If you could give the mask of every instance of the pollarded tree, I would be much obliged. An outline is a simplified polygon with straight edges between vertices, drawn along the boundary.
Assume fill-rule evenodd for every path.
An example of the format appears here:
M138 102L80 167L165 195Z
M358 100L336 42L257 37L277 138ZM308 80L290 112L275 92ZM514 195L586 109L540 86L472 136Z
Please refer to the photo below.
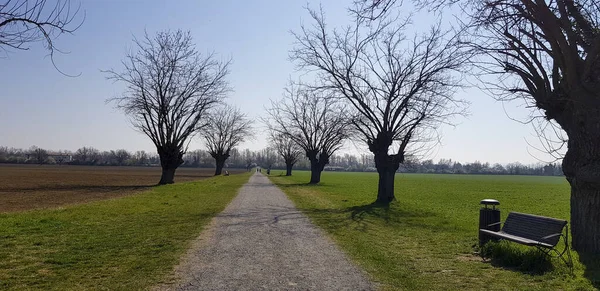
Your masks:
M217 60L214 54L203 55L195 49L190 32L177 31L159 31L153 38L146 34L143 40L134 39L137 51L128 54L122 63L124 68L121 72L110 70L108 79L121 82L126 85L126 90L121 97L112 99L122 111L130 117L135 128L149 137L156 147L162 168L162 173L159 184L173 183L176 170L183 162L183 156L192 137L207 125L206 114L222 101L230 90L226 78L230 62Z
M472 17L469 25L473 34L474 46L482 55L477 66L485 72L499 77L495 81L486 83L487 88L495 89L500 99L523 99L530 107L540 109L542 118L560 125L568 137L567 150L562 163L564 173L571 186L571 220L574 249L583 252L600 253L600 166L600 81L600 2L589 0L574 1L570 0L540 1L526 0L488 0L484 1L466 1L466 6Z
M270 118L263 120L273 134L280 134L292 140L303 150L311 165L311 178L309 183L314 184L319 183L323 169L329 162L329 158L342 147L343 143L350 135L350 120L346 108L338 102L331 96L320 95L321 92L302 86L291 85L285 91L283 100L272 102L271 107L267 111Z
M498 77L490 79L482 78L482 87L492 92L494 97L501 100L522 100L534 111L530 121L547 144L546 148L552 156L566 143L567 149L562 161L562 170L571 186L571 225L573 248L582 253L600 253L600 191L600 126L600 15L600 2L593 0L557 0L547 1L525 0L417 0L422 6L435 9L458 3L470 19L465 21L465 27L472 37L472 45L481 55L475 62L474 74ZM550 128L551 136L555 134L558 140L553 141L547 138L544 127ZM397 0L382 0L386 6L393 6ZM561 130L568 136L563 138Z
M286 135L281 133L271 132L270 140L278 154L282 157L286 165L286 176L292 176L292 169L294 165L300 158L302 154L302 149L295 143L293 139Z
M309 10L313 20L313 27L304 27L295 34L296 46L291 52L291 57L301 69L317 72L315 87L341 97L356 111L352 123L374 156L379 179L377 202L388 203L394 200L394 180L395 174L411 147L433 139L438 125L448 122L451 117L464 112L465 103L453 97L454 90L460 85L459 71L467 56L456 38L441 29L439 23L424 34L408 39L404 33L409 24L408 20L400 21L390 15L388 10L382 9L369 14L364 13L370 9L365 6L372 1L356 1L357 7L350 10L354 15L354 24L340 30L329 30L322 11Z
M9 48L21 50L25 50L29 49L28 44L36 42L44 42L46 49L49 51L51 58L56 48L54 41L59 35L72 33L80 27L83 22L76 21L76 18L79 13L79 6L74 7L69 0L58 0L49 2L45 0L8 0L4 4L0 4L0 48L5 50Z
M215 175L221 175L223 167L233 148L237 146L245 140L252 137L252 130L251 121L237 108L227 105L218 108L210 114L207 125L202 131L202 135L205 140L208 151L215 160L216 164Z

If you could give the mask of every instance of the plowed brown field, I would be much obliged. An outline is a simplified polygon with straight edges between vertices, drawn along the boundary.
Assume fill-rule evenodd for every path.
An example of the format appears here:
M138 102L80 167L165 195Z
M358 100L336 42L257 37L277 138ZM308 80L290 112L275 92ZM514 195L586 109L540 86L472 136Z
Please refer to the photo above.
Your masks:
M84 203L97 200L114 198L129 195L156 185L161 176L161 169L157 167L118 167L80 166L20 165L0 165L0 212L11 212L35 209L54 208L69 204ZM179 168L176 173L175 182L181 182L202 179L213 176L215 169ZM230 170L232 174L243 170Z

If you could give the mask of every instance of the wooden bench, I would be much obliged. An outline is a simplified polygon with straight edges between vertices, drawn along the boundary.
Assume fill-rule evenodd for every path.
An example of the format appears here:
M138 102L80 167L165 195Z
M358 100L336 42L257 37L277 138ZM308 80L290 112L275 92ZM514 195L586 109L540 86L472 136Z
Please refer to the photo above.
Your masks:
M568 228L567 221L553 218L529 214L514 212L510 212L504 223L500 231L493 231L485 229L479 229L481 233L494 237L511 241L528 246L534 246L548 255L553 250L571 269L573 265L569 247L568 234ZM557 250L556 247L562 236L564 243L564 249L561 251ZM568 261L562 256L567 253ZM487 225L491 226L503 223L502 222ZM566 229L565 233L563 235L563 229Z

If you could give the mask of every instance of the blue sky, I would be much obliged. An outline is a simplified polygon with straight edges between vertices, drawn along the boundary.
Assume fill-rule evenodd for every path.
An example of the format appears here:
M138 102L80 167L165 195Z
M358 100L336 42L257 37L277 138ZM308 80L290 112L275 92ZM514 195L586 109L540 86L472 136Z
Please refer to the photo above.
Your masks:
M0 56L1 103L0 120L0 145L12 147L28 148L33 145L52 150L68 149L73 150L83 146L92 146L102 150L118 149L155 151L154 147L148 138L132 129L124 115L105 101L119 94L123 87L105 79L106 75L99 70L120 69L120 62L131 45L133 36L142 36L145 30L151 34L159 30L170 29L190 30L198 49L204 52L216 52L221 58L233 58L229 80L235 91L230 96L227 102L237 105L253 119L260 117L271 99L279 98L288 79L296 74L293 65L288 59L288 52L294 41L289 31L298 29L303 21L310 22L304 7L307 1L279 1L273 0L237 1L233 0L201 1L83 0L81 5L86 14L85 23L72 35L64 35L56 41L57 47L70 53L55 55L56 65L67 74L82 74L74 78L65 76L56 71L40 43L32 44L29 51L13 51ZM515 103L502 104L477 89L473 88L457 94L471 103L469 116L455 120L458 126L442 128L442 143L427 157L435 160L446 158L466 162L475 160L505 163L517 161L528 163L538 162L536 158L550 159L527 144L540 144L531 126L518 123L507 117L522 118L529 112ZM330 24L344 24L346 15L345 8L352 0L326 1L324 8ZM261 125L256 120L257 138L242 145L241 148L260 149L266 146ZM202 141L196 137L189 149L204 149ZM348 144L345 150L351 152L361 151ZM309 1L309 5L319 5L314 1Z

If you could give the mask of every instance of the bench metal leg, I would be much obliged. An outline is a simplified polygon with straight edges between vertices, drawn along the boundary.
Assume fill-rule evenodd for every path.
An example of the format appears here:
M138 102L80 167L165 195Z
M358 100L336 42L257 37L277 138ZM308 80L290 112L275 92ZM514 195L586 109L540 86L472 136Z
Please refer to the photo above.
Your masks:
M568 226L566 226L566 234L560 236L563 238L564 242L564 248L561 252L555 248L548 249L542 247L536 246L539 250L543 252L547 255L551 257L551 252L554 251L557 255L569 268L572 274L573 270L573 263L570 248L568 236L569 230L568 231ZM565 258L564 254L566 254L567 258Z
M571 254L570 250L569 239L569 232L568 225L566 225L566 233L563 237L565 246L562 252L560 253L556 250L555 250L559 256L569 267L572 273L573 271L573 263ZM563 256L566 252L566 254L568 258L568 262Z

